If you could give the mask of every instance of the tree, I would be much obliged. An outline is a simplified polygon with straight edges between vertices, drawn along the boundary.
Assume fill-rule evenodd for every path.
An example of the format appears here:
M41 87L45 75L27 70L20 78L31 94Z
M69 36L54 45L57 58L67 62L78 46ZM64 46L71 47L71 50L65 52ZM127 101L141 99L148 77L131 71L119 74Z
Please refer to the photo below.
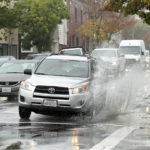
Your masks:
M15 28L16 26L17 19L16 12L13 8L12 5L12 0L0 0L0 4L1 2L0 7L0 29L5 28Z
M104 41L110 41L113 34L114 34L120 31L127 26L133 26L136 22L136 20L130 17L130 18L125 17L121 14L117 13L113 13L103 10L104 3L105 1L103 0L95 2L96 1L87 0L85 4L85 7L87 11L86 12L90 18L86 20L85 24L81 25L78 29L77 31L81 33L83 37L83 38L90 37L91 37L95 45L101 44ZM101 6L101 10L100 8Z
M138 21L134 28L125 28L122 32L122 38L125 39L140 39L144 40L146 47L146 48L150 50L150 26L145 23L144 24L141 20L139 21Z
M135 15L135 14L142 18L147 24L150 24L150 1L148 0L107 0L107 2L105 4L104 8L107 10L111 11L120 12L126 15Z
M50 50L52 45L54 32L57 26L61 21L62 19L69 18L68 9L63 0L25 0L23 1L17 2L14 7L17 12L17 14L21 14L19 16L18 27L22 38L21 40L23 47L29 49L34 46L36 46L39 52L44 51Z
M13 29L17 27L18 16L16 10L13 9L14 0L0 0L0 31L1 35L0 36L0 40L3 39L5 39L5 41L8 37L8 35L12 34ZM1 30L2 29L4 30Z

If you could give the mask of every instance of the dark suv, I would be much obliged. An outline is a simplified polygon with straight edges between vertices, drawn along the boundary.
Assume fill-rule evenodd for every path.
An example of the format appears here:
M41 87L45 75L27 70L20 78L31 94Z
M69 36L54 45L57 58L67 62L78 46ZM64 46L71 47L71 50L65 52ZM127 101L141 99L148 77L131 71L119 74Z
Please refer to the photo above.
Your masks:
M84 48L80 47L76 47L72 48L69 48L61 49L59 53L59 54L64 55L72 55L83 56L87 54L87 52Z
M49 53L42 53L32 54L28 54L25 58L25 59L30 60L34 59L35 60L40 60L38 61L42 60L48 56L50 56L52 54L48 52Z

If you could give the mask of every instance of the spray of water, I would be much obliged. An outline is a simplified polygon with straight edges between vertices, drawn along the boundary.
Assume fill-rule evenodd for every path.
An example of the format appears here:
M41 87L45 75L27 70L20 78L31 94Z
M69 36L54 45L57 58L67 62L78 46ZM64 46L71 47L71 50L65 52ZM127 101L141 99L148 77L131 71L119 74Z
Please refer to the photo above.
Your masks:
M93 94L94 96L93 97L95 104L96 107L101 105L104 107L98 113L96 116L96 119L106 119L106 117L113 115L118 115L127 112L130 105L134 103L135 103L137 94L139 89L144 86L145 82L145 80L143 80L145 73L145 71L140 68L139 69L136 65L131 67L130 70L129 70L122 75L114 78L110 80L106 75L106 69L103 64L98 63L96 67L96 71L94 77L94 79L92 83ZM102 94L104 94L104 91L106 91L106 97Z

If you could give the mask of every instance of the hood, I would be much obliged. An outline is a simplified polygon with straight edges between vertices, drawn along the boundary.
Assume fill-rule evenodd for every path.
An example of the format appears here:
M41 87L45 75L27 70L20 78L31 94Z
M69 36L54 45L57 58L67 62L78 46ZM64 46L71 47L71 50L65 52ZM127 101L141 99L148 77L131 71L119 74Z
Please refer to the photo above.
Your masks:
M105 62L110 62L117 61L117 58L115 57L101 57L101 59Z
M140 59L141 57L141 55L127 55L126 53L125 58L126 59Z
M70 77L54 76L41 75L37 75L33 74L30 79L26 80L29 82L33 85L36 86L38 85L53 86L67 87L71 88L84 85L87 84L88 84L89 79L87 78L80 78Z
M6 74L0 74L0 81L4 82L7 81L18 82L23 81L30 77L31 76L23 74L17 73L8 73Z

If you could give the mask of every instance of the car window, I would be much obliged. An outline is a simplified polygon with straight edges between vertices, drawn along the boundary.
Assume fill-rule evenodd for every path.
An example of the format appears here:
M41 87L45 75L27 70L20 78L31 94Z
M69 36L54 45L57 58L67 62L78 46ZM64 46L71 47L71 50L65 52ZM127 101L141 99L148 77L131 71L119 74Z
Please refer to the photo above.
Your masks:
M37 69L35 73L38 74L45 74L55 76L61 76L74 77L87 78L89 75L89 63L85 61L81 61L67 60L48 59L44 61L43 61Z
M40 60L44 59L47 55L38 55L33 58L35 60Z
M96 57L117 57L116 54L117 56L116 51L112 50L94 50L91 54L91 56Z
M140 47L138 46L121 46L120 49L121 53L126 54L131 54L140 55Z
M23 62L16 62L18 63L14 62L15 63L12 62L10 63L6 63L2 64L2 66L0 68L0 73L9 73L13 72L18 73L23 73L25 69L31 69L33 72L35 68L35 63Z
M81 50L79 49L72 50L74 49L70 50L62 50L61 49L60 54L67 55L82 55Z

